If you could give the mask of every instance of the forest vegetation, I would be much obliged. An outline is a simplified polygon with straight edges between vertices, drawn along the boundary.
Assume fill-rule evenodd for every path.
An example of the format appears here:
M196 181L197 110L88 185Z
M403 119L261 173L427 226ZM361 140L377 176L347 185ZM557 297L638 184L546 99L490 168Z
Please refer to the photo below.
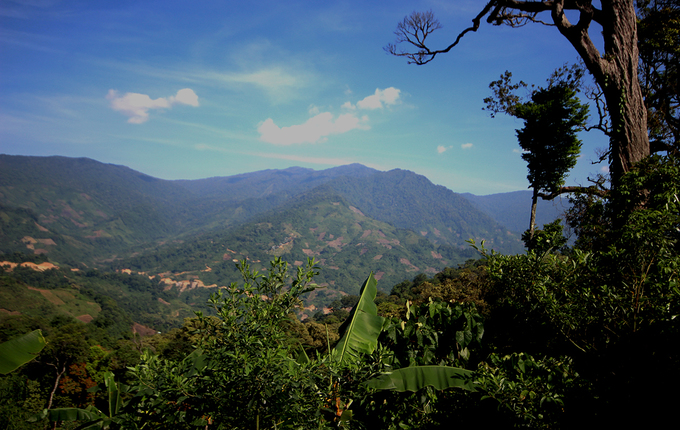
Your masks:
M445 50L429 50L423 39L439 26L432 13L414 13L398 26L397 36L418 48L416 52L389 51L423 65L454 47L467 32L476 31L483 17L493 24L543 23L540 13L548 13L558 31L574 45L602 93L599 128L610 134L611 179L598 178L593 186L569 190L571 205L564 217L524 235L526 252L515 254L488 249L483 241L468 241L477 256L429 274L425 273L382 287L367 264L345 263L356 287L330 299L327 312L317 312L302 320L297 317L306 297L323 289L315 281L325 269L311 255L300 265L273 254L269 266L243 258L235 265L241 279L221 288L201 289L183 297L142 275L63 267L40 271L9 265L0 269L2 303L22 302L22 315L2 315L0 326L0 424L3 428L306 429L335 428L436 429L458 425L511 428L644 427L663 427L674 421L680 370L680 168L678 153L677 55L680 48L680 7L676 0L640 1L602 1L600 10L588 2L490 0L468 28ZM553 195L563 191L563 170L578 147L570 127L559 128L560 121L577 115L574 125L582 126L585 113L574 99L581 82L565 68L525 99L514 96L520 87L503 78L492 89L500 110L526 121L517 138L529 153L541 158L548 142L527 138L545 106L572 106L551 122L564 133L564 163L554 172L548 162L529 166L530 177L549 178L533 187ZM607 52L601 55L585 35L592 21L603 25ZM46 263L45 254L6 253L1 257L9 263ZM134 320L165 329L151 337L127 330ZM563 10L574 9L580 16L576 25L567 20ZM333 207L318 193L298 196ZM84 308L93 319L87 325L75 318ZM152 253L137 256L140 268L151 263ZM349 190L357 185L343 178L334 185ZM207 303L195 314L188 301ZM175 227L170 217L158 229ZM565 227L574 233L571 242L564 235ZM186 314L181 326L170 321Z

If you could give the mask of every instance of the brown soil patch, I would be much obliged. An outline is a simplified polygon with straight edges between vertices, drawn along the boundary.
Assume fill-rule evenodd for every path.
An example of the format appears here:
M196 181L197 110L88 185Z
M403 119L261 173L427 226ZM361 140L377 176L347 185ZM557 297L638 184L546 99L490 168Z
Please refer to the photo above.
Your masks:
M374 279L375 277L376 281L380 281L380 280L385 273L386 272L378 271L374 276Z
M170 303L163 299L159 297L159 298L156 299L161 303L165 305L170 305Z
M44 232L48 232L50 231L46 228L40 225L36 222L34 222L36 226L40 231Z
M355 213L362 216L366 216L357 208L352 206L349 206L349 209L353 211Z
M87 314L83 314L85 315L78 316L75 318L85 323L89 323L94 319L91 315Z
M44 262L39 264L37 264L30 262L21 263L21 266L30 268L36 271L40 271L41 272L52 269L58 269L59 267L53 264L48 262Z
M328 242L327 241L327 245L332 247L339 251L340 250L342 246L342 243L343 237L341 236L336 239Z
M0 313L2 313L10 315L21 315L21 312L17 311L8 311L10 310L0 308Z
M26 236L21 239L22 244L23 243L29 245L34 245L38 241L33 238L29 236Z
M65 303L65 302L55 295L55 294L48 290L40 289L33 287L28 286L28 289L40 292L45 298L53 304L58 306L66 304Z
M407 259L402 257L399 260L400 263L405 265L409 267L409 270L406 271L417 271L420 269L414 265Z
M133 325L132 330L133 333L136 333L142 336L149 336L157 334L157 331L149 327L140 324L135 322Z
M361 239L364 239L365 238L371 234L371 230L366 230L364 231L363 232L363 233L361 237Z
M373 260L379 260L381 259L383 255L381 254L375 256L374 255Z
M6 261L2 261L1 263L0 261L0 266L1 266L7 271L11 271L19 264L15 263Z
M84 236L86 237L84 238L92 239L101 238L104 234L105 232L102 230L95 230L97 231L93 231L93 235Z

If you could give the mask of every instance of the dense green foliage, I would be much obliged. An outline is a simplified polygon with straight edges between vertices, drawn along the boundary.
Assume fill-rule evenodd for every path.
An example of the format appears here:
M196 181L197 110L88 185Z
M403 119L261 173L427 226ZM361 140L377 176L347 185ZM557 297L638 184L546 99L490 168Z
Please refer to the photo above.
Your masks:
M501 427L574 428L585 422L600 426L661 425L671 419L675 404L666 387L680 383L680 356L675 345L680 332L677 316L680 312L680 164L672 158L655 156L624 177L608 201L577 200L568 223L579 228L575 246L566 246L557 222L536 233L537 246L523 255L507 256L479 248L484 259L444 270L431 277L422 274L394 286L390 295L380 294L371 275L357 296L336 300L329 315L301 323L292 316L303 295L313 293L317 269L311 261L291 277L288 266L278 258L261 275L242 261L239 268L244 281L221 290L208 301L215 314L186 320L183 328L148 341L140 359L131 342L112 340L94 324L85 325L62 318L43 325L38 321L15 327L17 333L43 328L48 344L35 361L1 380L0 393L10 404L0 410L0 417L9 417L22 404L24 419L46 407L50 397L52 411L36 415L36 419L95 419L114 428L387 428L435 429L454 424ZM106 405L111 389L89 394L83 389L107 382L107 375L114 375L121 395L117 413ZM148 284L139 277L122 281L130 291L147 291ZM342 315L347 319L335 334L336 323L325 327L318 322ZM13 428L32 428L24 420ZM124 275L97 275L114 280Z
M575 89L568 87L564 82L551 87L539 90L532 94L531 101L520 105L515 108L515 115L525 122L524 127L516 132L520 146L525 151L521 156L527 163L529 173L527 177L532 188L540 192L554 193L558 191L560 186L564 184L565 177L568 172L576 163L576 158L580 152L581 142L575 135L584 124L587 117L588 107L580 104Z
M298 197L274 213L257 219L252 223L223 233L206 235L197 239L144 252L135 257L114 263L114 267L157 273L170 268L175 272L192 272L207 285L227 285L240 277L232 261L247 258L254 269L265 270L267 262L274 256L279 256L294 264L301 264L312 255L323 270L316 282L329 286L329 289L357 295L356 270L364 274L374 270L382 285L389 286L402 280L405 274L422 271L433 274L447 266L453 266L475 256L473 250L433 244L419 234L378 221L361 213L346 200L324 186ZM333 292L321 290L306 301L310 304L323 305L338 297L337 294L327 301L324 296Z

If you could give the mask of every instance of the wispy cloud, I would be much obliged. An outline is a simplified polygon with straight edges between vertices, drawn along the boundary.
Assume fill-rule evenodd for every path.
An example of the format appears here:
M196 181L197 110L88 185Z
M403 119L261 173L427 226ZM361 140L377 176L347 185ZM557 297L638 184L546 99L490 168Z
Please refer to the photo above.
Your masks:
M278 66L271 66L248 72L229 72L225 73L213 72L194 72L189 75L193 79L210 83L215 83L229 87L240 87L247 85L257 88L265 93L275 101L286 101L294 96L295 91L307 87L314 79L309 73L301 71L290 71Z
M328 136L335 134L341 134L356 129L369 129L367 124L368 118L365 116L360 118L352 114L341 114L336 118L331 112L322 112L308 119L305 123L286 127L280 127L275 124L273 119L269 118L259 125L258 130L260 134L260 140L277 145L287 145L305 143L316 143L326 141Z
M464 149L469 149L473 147L474 145L471 143L463 143L465 144L461 144L461 148Z
M441 154L448 150L453 148L453 146L448 146L438 145L437 147L437 151L440 155Z
M116 90L110 89L106 97L110 101L110 105L113 110L120 112L129 117L128 123L139 124L146 122L149 118L148 110L153 109L170 109L173 105L182 104L197 107L199 103L198 97L194 91L189 88L178 90L177 95L164 98L151 99L149 95L137 93L127 93L121 97Z

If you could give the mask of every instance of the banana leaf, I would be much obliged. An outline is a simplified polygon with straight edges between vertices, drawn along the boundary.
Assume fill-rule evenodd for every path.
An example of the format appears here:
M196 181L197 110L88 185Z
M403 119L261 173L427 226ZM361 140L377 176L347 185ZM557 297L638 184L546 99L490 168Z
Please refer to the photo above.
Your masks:
M374 302L377 292L377 282L371 272L362 287L359 300L352 310L348 318L340 329L343 335L332 352L332 357L338 364L343 365L356 361L362 354L371 354L377 347L378 337L383 328L384 318L377 315L377 307Z
M41 330L38 329L19 337L0 344L0 374L7 374L36 357L46 344L46 342L42 334Z
M109 418L117 415L121 406L121 393L119 388L114 379L113 373L109 371L105 373L104 378L108 393L109 407Z
M77 430L106 429L112 424L122 405L121 392L120 388L115 381L113 373L109 371L104 374L104 379L107 390L108 397L109 415L107 415L95 407L91 405L84 409L76 408L64 408L46 409L28 420L34 422L46 418L53 422L66 421L83 421L87 422L77 428Z
M53 422L64 421L87 421L88 425L99 424L100 428L102 422L106 417L103 413L93 406L89 406L85 409L75 408L64 408L46 409L28 420L30 422L34 422L46 418Z
M382 390L393 390L401 392L408 391L415 392L427 386L431 386L438 390L443 390L451 388L461 388L470 391L476 391L475 387L471 380L472 371L454 367L442 366L414 366L398 369L392 372L386 373L365 382L365 385L372 388Z

